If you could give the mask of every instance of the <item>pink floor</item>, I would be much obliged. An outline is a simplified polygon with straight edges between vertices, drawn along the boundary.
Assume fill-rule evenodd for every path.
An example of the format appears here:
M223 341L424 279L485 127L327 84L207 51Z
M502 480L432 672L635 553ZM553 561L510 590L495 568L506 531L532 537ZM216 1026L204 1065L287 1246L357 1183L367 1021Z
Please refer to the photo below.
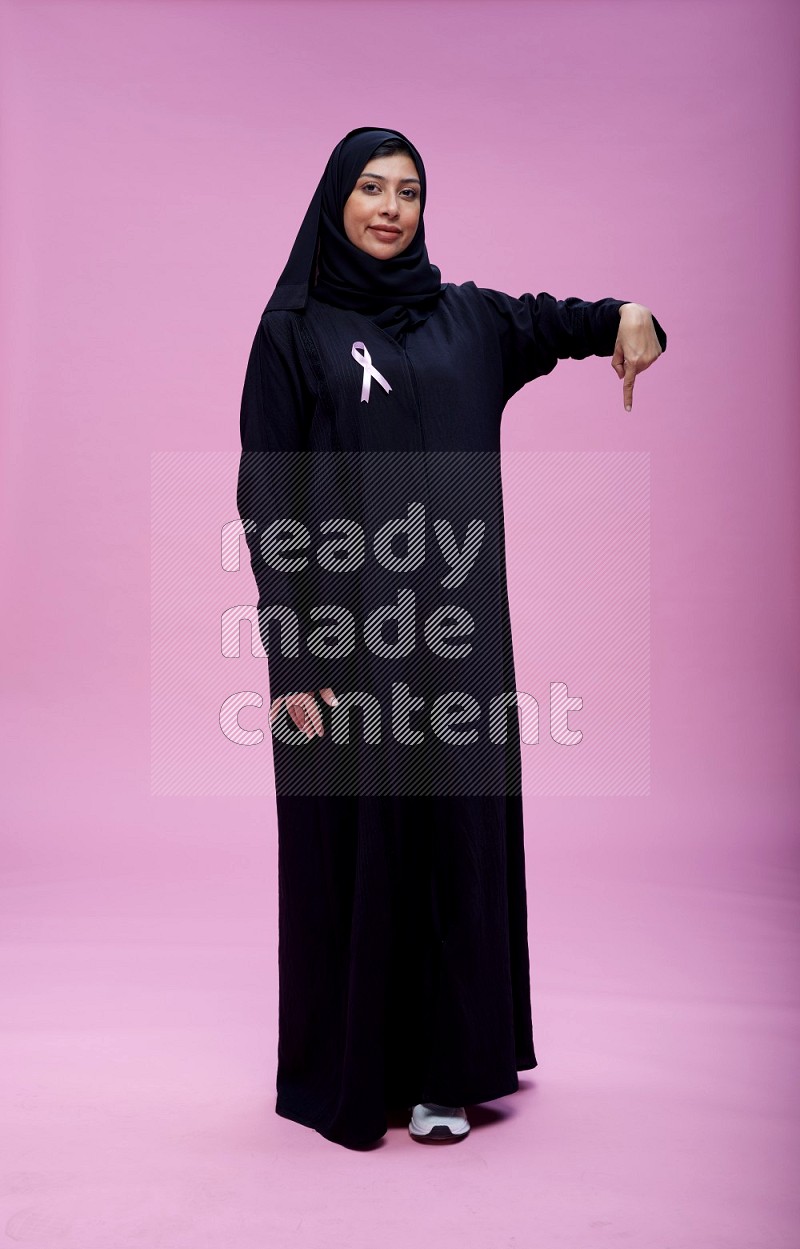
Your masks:
M797 1210L794 1189L798 1008L795 990L797 883L782 833L790 826L790 796L773 793L761 816L737 796L694 794L684 807L634 798L600 801L533 799L526 804L536 1071L523 1073L518 1094L471 1110L473 1130L468 1140L446 1148L420 1147L397 1121L376 1149L348 1151L274 1114L276 1019L275 839L263 801L131 800L119 775L120 801L84 799L81 820L48 788L27 794L17 813L18 867L4 878L2 1220L7 1240L89 1249L322 1246L510 1246L767 1247L795 1244ZM71 757L64 741L60 765L77 780L82 768L111 770L110 760ZM50 832L50 857L33 864L43 828Z

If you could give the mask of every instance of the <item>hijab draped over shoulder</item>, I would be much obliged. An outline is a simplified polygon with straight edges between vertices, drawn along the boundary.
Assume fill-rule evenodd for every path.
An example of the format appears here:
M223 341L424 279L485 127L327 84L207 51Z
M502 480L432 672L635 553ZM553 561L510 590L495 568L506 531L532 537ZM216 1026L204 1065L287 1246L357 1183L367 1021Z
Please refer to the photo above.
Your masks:
M264 312L283 309L303 311L310 296L333 306L359 312L373 319L383 330L396 338L427 319L437 307L442 287L440 270L429 261L425 242L424 213L426 198L426 176L423 161L414 145L397 130L363 127L350 131L333 150L304 217L288 260ZM405 250L384 260L374 257L351 242L344 229L342 210L365 166L377 147L390 138L400 138L411 152L420 181L420 218L414 238Z

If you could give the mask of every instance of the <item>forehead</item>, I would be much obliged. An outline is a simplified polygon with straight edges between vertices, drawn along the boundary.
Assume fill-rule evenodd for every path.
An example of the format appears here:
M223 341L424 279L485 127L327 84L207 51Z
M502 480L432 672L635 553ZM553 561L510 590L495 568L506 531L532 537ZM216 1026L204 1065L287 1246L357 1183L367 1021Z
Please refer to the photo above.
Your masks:
M358 177L373 176L379 181L414 182L419 183L420 179L414 162L411 157L405 154L396 153L388 156L369 158Z

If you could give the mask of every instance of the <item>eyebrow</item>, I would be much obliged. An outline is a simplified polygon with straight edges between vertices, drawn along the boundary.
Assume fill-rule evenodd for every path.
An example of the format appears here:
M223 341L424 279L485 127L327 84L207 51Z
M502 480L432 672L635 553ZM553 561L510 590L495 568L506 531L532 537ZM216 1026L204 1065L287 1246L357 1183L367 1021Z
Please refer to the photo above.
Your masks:
M387 180L385 176L380 174L375 173L365 172L360 175L360 177L367 177L382 180ZM416 178L402 178L397 181L402 183L407 182L412 182L421 185L420 180Z

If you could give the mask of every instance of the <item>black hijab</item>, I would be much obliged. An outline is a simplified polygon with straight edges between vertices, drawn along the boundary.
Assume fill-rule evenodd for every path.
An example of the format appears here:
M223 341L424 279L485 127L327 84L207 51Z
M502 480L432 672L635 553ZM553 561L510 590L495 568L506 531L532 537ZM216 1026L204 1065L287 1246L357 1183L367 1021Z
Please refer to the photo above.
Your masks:
M365 314L395 338L427 319L436 308L442 287L440 270L428 260L424 231L424 211L426 199L426 176L423 161L413 144L397 130L363 127L351 131L335 146L306 213L287 262L264 312L276 309L304 310L310 296L332 305ZM376 148L388 138L400 138L410 149L420 180L420 219L414 238L405 251L381 261L349 241L343 226L343 209L365 165ZM318 259L320 275L314 284Z

